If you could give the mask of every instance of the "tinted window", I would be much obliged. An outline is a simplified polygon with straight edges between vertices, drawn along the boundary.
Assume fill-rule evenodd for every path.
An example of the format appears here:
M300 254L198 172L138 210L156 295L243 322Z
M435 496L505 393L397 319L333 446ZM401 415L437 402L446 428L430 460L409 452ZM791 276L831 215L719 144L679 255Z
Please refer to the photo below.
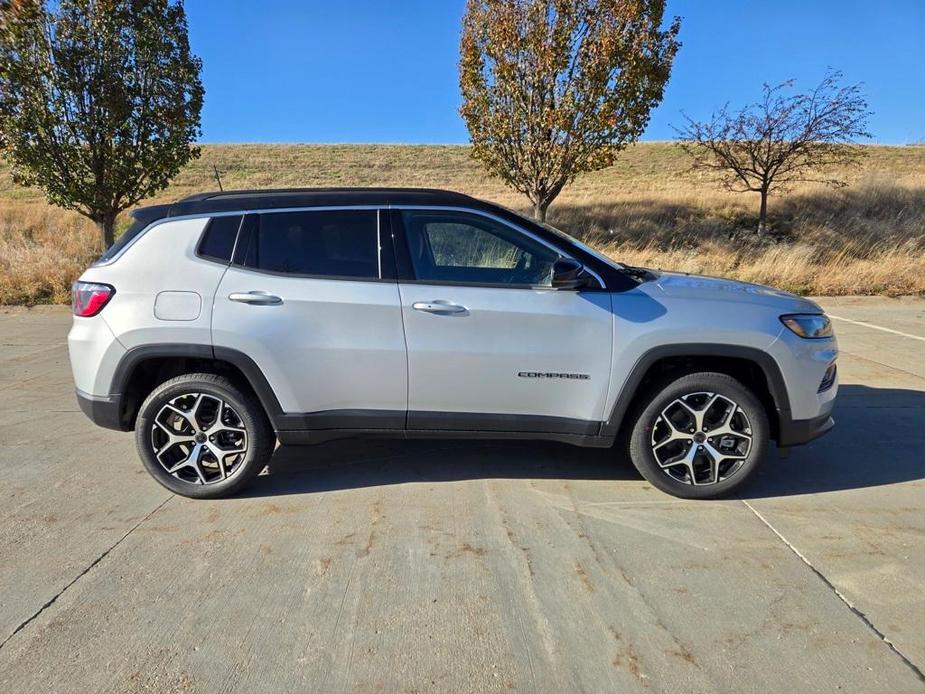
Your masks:
M148 223L140 220L133 220L131 224L125 231L103 254L96 262L100 263L107 262L117 255L118 253L144 229L148 226Z
M416 279L423 280L485 284L550 285L552 267L559 255L538 241L504 224L475 214L424 210L403 212L402 216Z
M213 218L209 223L198 248L198 253L202 256L226 262L230 261L241 219L241 216L224 216Z
M379 278L377 211L373 210L339 210L334 211L275 213L260 215L256 231L252 234L244 262L245 266L269 271L305 275L357 278Z

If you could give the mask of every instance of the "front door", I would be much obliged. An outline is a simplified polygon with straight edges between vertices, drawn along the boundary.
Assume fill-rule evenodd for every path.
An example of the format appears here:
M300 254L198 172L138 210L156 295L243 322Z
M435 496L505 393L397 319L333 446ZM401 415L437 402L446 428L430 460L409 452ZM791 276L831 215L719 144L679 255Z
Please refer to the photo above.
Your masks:
M551 288L552 265L563 253L502 220L474 212L423 208L402 210L392 217L402 229L415 278L399 282L408 353L409 381L408 429L527 431L597 434L609 385L613 328L610 294L602 287L596 291L565 291Z

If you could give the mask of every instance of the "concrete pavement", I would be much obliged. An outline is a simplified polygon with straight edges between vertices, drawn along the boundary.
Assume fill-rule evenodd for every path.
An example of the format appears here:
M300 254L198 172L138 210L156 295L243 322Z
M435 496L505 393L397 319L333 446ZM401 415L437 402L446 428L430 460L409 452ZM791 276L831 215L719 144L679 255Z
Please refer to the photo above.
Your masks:
M334 442L313 448L277 450L268 472L241 498L196 502L172 495L148 478L134 452L132 436L94 428L75 407L64 341L71 315L62 308L7 309L0 316L0 692L507 691L925 692L925 323L925 301L849 298L821 301L837 319L842 384L834 433L783 458L775 451L739 500L684 502L655 491L613 452L510 442Z

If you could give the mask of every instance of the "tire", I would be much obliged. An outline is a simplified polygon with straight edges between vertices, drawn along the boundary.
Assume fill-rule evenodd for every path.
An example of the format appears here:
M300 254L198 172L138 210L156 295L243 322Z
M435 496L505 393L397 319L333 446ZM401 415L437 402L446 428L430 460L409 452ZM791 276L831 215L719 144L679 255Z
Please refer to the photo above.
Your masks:
M635 467L653 486L676 497L691 499L709 499L727 496L745 483L767 454L769 427L766 411L755 394L735 378L722 373L697 372L659 382L645 392L629 420L628 453Z
M243 392L225 377L206 373L193 373L179 376L162 383L149 394L140 408L135 427L136 448L146 469L159 483L174 493L191 498L210 499L231 495L247 486L269 461L276 443L275 434L260 403L251 395Z

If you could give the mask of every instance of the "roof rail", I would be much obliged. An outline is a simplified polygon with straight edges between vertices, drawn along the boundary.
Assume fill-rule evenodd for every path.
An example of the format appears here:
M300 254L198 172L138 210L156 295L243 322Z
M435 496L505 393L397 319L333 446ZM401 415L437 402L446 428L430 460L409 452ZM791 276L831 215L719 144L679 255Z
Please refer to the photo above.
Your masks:
M318 194L352 193L357 194L367 193L372 194L422 194L443 195L464 198L471 197L459 192L433 188L395 187L304 187L296 188L246 189L222 191L211 191L193 194L176 201L180 203L233 198L275 196L288 196Z
M459 192L427 188L351 187L294 188L260 189L203 192L190 195L172 203L137 208L131 213L134 218L153 221L160 218L226 212L310 207L372 205L380 206L397 205L457 205L488 209L496 206Z

